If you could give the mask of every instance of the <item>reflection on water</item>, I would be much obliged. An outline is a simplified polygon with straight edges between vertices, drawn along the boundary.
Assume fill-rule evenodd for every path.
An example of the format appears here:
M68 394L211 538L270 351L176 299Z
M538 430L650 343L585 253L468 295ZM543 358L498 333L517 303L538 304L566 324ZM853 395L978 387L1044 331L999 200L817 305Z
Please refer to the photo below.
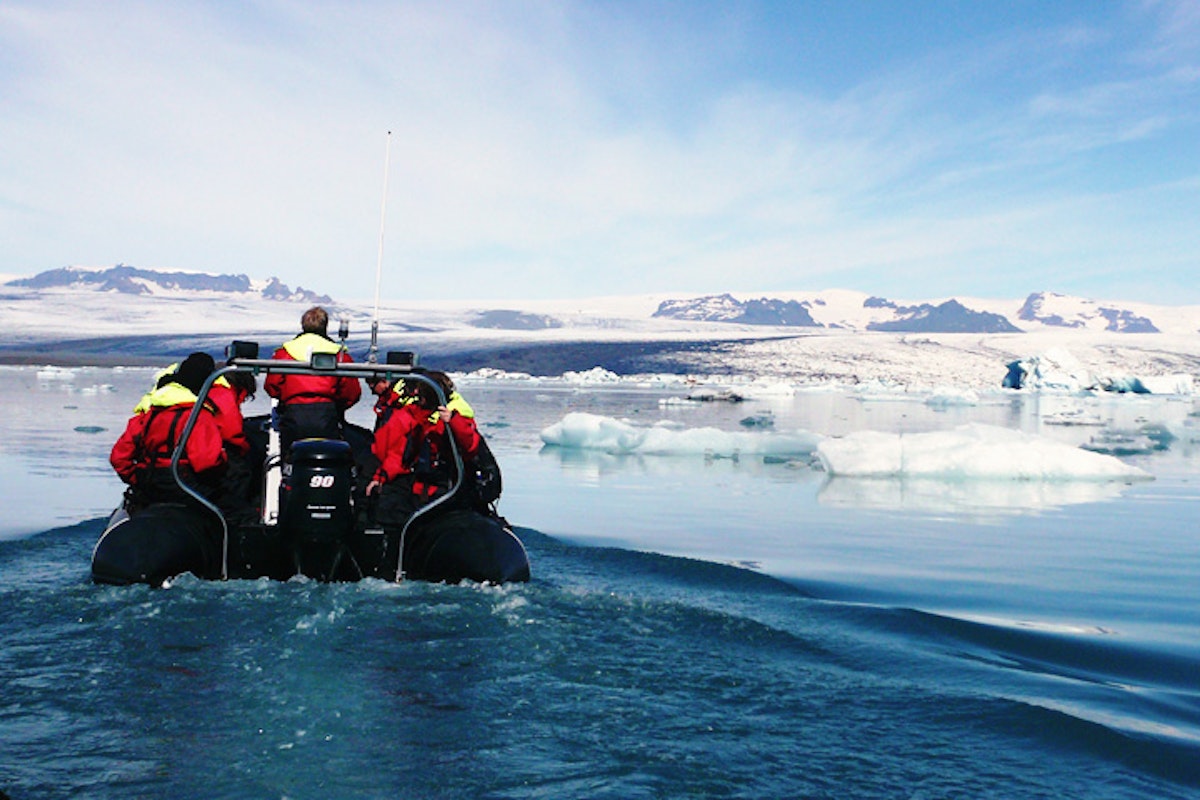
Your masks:
M982 393L973 404L931 404L922 393L870 393L812 389L749 398L744 402L677 405L661 401L680 394L679 386L650 387L626 384L583 387L555 383L464 380L460 384L505 468L505 496L501 507L529 514L526 524L560 516L557 507L576 494L573 485L621 488L616 504L628 513L620 528L638 529L630 513L690 515L695 508L728 515L716 507L730 498L755 499L750 511L769 521L779 505L794 514L821 508L977 518L1009 517L1120 499L1128 490L1124 483L1057 481L942 481L899 477L867 480L824 477L815 459L801 452L774 456L775 442L805 442L867 430L908 434L950 430L969 423L1003 426L1074 446L1113 454L1161 479L1172 476L1186 480L1200 470L1200 417L1191 398L1121 395L1079 396L1022 394L1011 392ZM152 381L155 369L0 367L0 398L6 411L0 418L0 472L7 509L0 536L9 537L80 519L104 515L117 503L122 487L107 465L108 452L136 402ZM578 410L616 420L634 429L657 428L677 444L708 428L750 446L706 448L701 440L677 455L612 453L542 445L540 433ZM370 427L374 417L365 401L348 414L350 421ZM261 391L246 413L266 413L270 402ZM1070 417L1102 420L1101 426L1057 424ZM770 417L771 426L746 427L745 419Z
M820 503L834 507L885 510L901 510L932 515L962 515L981 520L998 517L1037 513L1076 504L1101 502L1118 498L1128 484L1109 481L1014 481L992 480L956 481L916 478L861 478L834 476L825 483L817 494Z

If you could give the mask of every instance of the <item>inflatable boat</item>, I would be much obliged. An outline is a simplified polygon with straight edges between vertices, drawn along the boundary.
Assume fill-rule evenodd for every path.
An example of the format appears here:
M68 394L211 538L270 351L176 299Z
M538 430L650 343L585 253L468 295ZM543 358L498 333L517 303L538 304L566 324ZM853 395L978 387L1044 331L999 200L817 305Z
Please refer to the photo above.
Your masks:
M130 513L122 506L112 515L93 552L91 573L97 584L161 584L187 572L206 579L269 578L284 580L300 574L319 581L355 581L369 577L398 582L406 579L453 583L465 580L498 584L530 580L528 553L507 522L491 509L463 501L465 469L452 436L448 437L457 479L452 488L417 510L402 526L375 525L355 487L356 464L364 446L369 448L371 432L349 425L347 440L305 439L294 443L286 463L279 455L278 438L267 416L246 419L247 436L263 441L262 471L253 477L259 492L251 514L229 515L181 478L179 460L213 382L229 372L273 373L417 380L432 386L444 406L445 399L439 386L413 367L410 354L388 354L387 364L338 363L318 352L309 363L257 358L257 344L235 341L229 352L229 362L207 378L173 452L170 472L189 500L183 502L154 504Z

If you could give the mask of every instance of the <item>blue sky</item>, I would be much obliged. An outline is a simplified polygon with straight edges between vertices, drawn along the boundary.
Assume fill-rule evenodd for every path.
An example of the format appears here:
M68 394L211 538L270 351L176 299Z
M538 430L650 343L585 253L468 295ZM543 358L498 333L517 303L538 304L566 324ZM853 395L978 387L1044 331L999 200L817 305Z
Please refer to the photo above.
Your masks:
M658 292L778 292L849 288L900 299L1019 297L1038 290L1170 304L1200 304L1200 2L1193 0L754 2L282 2L72 2L0 0L0 273L31 274L64 265L157 267L278 277L343 299L374 294L387 131L391 133L382 286L384 297L510 299Z

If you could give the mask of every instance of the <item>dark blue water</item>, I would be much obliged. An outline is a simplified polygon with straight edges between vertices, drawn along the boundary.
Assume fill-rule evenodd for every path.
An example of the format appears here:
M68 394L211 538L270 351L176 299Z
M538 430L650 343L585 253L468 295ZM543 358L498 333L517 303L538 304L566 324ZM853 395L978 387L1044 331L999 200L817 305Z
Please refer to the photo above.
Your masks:
M751 459L643 458L544 450L535 432L574 407L638 418L734 428L749 409L662 410L656 392L576 391L475 386L470 395L506 469L503 511L518 524L534 565L531 584L507 587L177 580L166 589L96 587L87 582L90 553L103 521L96 512L65 528L48 525L0 541L0 788L12 798L220 797L224 798L435 797L1200 798L1200 622L1194 453L1182 440L1164 451L1129 457L1157 480L1095 492L1042 488L1033 493L981 488L839 484L806 467ZM5 505L62 494L42 515L82 508L89 491L116 496L102 459L144 375L94 393L31 383L15 408L62 406L61 428L32 434L10 413L6 457L23 465L24 486L7 485ZM943 419L920 406L799 400L796 427L935 427ZM1004 404L960 413L1026 427L1024 410ZM44 451L47 442L75 456L64 466Z
M1112 638L980 624L907 608L824 600L788 583L736 567L622 550L573 546L527 530L522 533L540 576L527 587L240 582L204 583L185 577L166 590L103 588L86 583L86 562L101 523L95 521L0 545L0 686L0 776L10 797L695 797L1195 797L1200 791L1196 654L1131 645Z

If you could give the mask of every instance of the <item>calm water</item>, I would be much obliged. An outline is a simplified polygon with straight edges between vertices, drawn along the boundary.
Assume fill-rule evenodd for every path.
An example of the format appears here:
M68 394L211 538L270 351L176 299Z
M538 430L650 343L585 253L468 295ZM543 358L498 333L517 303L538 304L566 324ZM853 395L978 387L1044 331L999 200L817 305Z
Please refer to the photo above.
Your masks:
M977 406L936 409L913 397L816 392L734 404L659 405L679 387L603 389L475 383L464 386L506 471L502 512L519 525L533 562L534 582L515 587L176 581L169 589L95 587L87 582L90 549L120 489L105 463L108 449L149 378L148 371L79 370L66 374L0 368L0 475L6 512L0 530L0 788L13 798L643 797L1128 798L1200 797L1200 548L1196 533L1200 440L1194 403L1160 398L985 398ZM688 428L743 430L742 419L770 411L775 431L934 430L974 420L1115 448L1156 479L1131 485L954 484L828 479L801 456L779 464L758 458L624 456L543 448L537 433L572 409Z

